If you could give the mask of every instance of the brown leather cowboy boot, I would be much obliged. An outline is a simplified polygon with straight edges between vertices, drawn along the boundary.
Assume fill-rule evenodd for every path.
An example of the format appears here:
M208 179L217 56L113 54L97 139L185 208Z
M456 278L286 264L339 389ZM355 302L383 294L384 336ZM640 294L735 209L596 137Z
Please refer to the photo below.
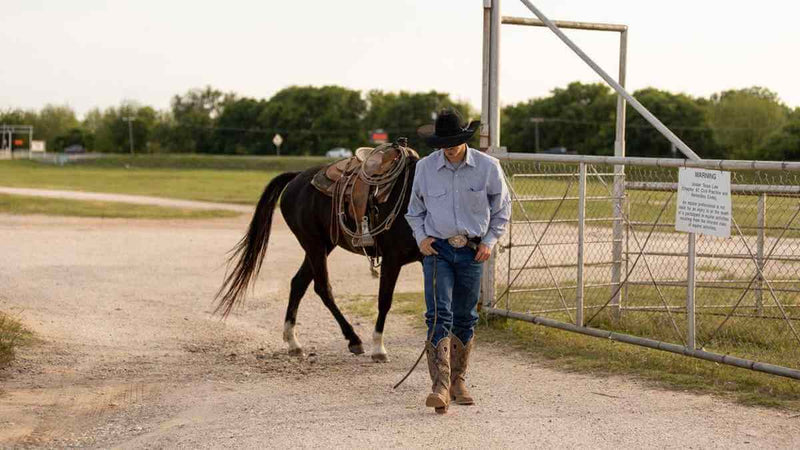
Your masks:
M427 396L426 403L426 407L434 407L437 414L443 414L447 412L450 400L450 349L451 351L450 337L444 337L438 343L435 348L429 341L426 345L428 366L432 382L432 393Z
M455 403L461 405L473 405L474 401L466 386L465 380L465 376L474 339L470 339L465 346L458 337L452 335L451 342L451 352L450 356L451 374L450 396Z

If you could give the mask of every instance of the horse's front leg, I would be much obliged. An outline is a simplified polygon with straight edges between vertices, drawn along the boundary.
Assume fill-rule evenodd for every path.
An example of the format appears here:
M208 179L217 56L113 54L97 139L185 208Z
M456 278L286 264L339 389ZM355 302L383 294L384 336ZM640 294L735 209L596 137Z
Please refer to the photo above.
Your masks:
M376 362L388 362L389 360L387 352L383 342L384 328L387 315L391 308L395 287L401 267L401 265L395 261L384 258L381 269L379 293L378 298L378 315L373 336L373 343L372 360Z

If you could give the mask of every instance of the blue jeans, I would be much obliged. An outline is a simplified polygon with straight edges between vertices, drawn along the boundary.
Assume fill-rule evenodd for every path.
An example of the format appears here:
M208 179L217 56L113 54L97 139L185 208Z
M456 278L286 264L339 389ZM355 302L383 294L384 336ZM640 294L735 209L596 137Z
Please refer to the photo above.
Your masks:
M428 336L430 336L434 322L434 263L436 267L436 322L431 342L435 347L440 339L452 333L466 344L473 336L474 327L478 320L477 305L480 293L480 286L483 263L474 261L476 252L467 246L460 248L454 248L445 240L437 240L432 246L439 254L434 256L425 256L423 260L423 269L425 284L425 297L427 310L425 316L428 329Z

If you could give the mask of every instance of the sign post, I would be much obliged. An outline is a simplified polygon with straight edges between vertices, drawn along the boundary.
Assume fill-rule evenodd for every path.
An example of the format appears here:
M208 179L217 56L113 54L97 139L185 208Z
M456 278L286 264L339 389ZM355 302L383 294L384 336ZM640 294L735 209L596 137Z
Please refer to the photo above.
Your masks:
M276 147L277 152L277 156L280 156L280 148L283 142L283 139L280 134L275 134L275 135L272 140L272 142Z

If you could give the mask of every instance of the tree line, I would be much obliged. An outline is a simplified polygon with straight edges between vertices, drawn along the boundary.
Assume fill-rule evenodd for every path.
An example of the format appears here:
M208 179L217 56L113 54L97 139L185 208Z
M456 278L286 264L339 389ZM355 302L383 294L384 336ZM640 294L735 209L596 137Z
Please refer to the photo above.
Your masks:
M417 126L432 122L432 114L444 107L455 107L466 118L478 119L479 113L469 103L452 99L449 94L440 92L390 92L372 90L365 93L337 86L291 86L266 99L245 97L208 87L190 90L172 98L170 109L161 111L129 100L116 107L91 109L81 121L69 106L48 105L38 111L15 109L0 111L0 123L35 126L35 139L47 140L47 149L58 151L75 143L97 152L129 152L132 141L134 153L180 152L255 155L276 154L272 139L276 133L284 138L280 153L292 155L320 155L335 147L354 148L369 144L369 131L384 130L391 140L401 136L408 137L411 146L425 152L429 150L416 135ZM703 158L795 160L800 159L800 108L790 109L770 90L758 87L719 92L706 98L648 88L634 92L634 96L657 116ZM617 96L605 85L574 82L563 88L554 89L550 95L506 106L502 110L501 143L512 151L533 152L559 147L581 154L613 155ZM672 145L628 105L627 116L627 154L633 156L674 156Z

